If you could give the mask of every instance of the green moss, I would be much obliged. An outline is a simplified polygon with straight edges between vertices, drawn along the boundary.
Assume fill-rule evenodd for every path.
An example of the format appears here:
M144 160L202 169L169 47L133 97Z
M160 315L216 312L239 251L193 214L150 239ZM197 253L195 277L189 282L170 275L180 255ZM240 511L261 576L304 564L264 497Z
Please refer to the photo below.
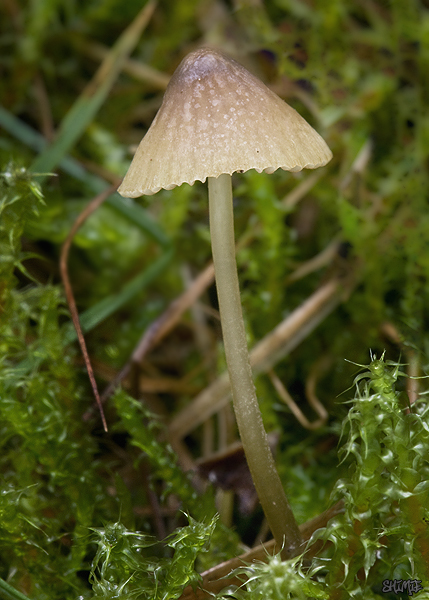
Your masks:
M281 563L279 556L267 557L267 564L257 564L237 569L233 574L243 578L243 587L232 592L232 597L244 600L294 598L312 599L321 598L376 598L384 580L418 580L422 589L428 589L429 575L427 559L429 548L429 534L427 521L429 461L427 456L428 436L427 421L429 406L426 401L419 402L411 411L403 409L394 385L399 375L399 365L384 360L383 356L379 359L373 357L368 370L356 377L356 395L343 425L343 432L348 436L339 453L344 460L350 457L348 474L336 482L333 500L344 499L344 512L330 520L327 526L315 532L306 548L311 550L313 544L323 542L322 548L311 561L306 557Z
M145 553L145 549L155 545L156 541L145 535L126 530L119 522L94 531L98 539L98 549L92 565L90 577L94 593L93 600L108 600L116 598L128 598L162 600L173 600L179 596L186 585L197 583L200 579L194 568L195 559L200 552L205 550L215 527L216 517L206 524L200 523L189 517L190 525L180 528L165 541L165 547L173 549L172 556L156 558Z

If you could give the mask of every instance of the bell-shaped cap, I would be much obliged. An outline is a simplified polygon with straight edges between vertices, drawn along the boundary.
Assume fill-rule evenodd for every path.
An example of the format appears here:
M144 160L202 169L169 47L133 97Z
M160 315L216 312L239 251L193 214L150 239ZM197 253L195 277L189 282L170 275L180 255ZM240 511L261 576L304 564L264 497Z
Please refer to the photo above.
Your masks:
M191 185L197 180L204 182L206 178L252 169L271 173L280 168L291 171L324 166L332 157L332 153L322 138L298 113L237 62L211 48L202 48L187 55L174 73L166 90L163 102L152 124L139 146L127 174L118 190L121 195L131 197L154 194L162 188L171 189L185 182Z

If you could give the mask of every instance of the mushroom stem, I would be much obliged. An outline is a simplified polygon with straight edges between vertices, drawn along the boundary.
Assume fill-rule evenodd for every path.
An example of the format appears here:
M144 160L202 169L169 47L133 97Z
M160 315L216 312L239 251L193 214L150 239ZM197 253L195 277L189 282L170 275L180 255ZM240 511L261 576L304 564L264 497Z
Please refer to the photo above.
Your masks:
M299 529L282 486L267 439L252 377L241 305L235 251L231 175L223 174L216 178L208 177L211 241L225 352L232 391L234 410L247 461L255 486L260 501L272 533L279 547L283 548L282 556L287 559L297 554L301 541Z

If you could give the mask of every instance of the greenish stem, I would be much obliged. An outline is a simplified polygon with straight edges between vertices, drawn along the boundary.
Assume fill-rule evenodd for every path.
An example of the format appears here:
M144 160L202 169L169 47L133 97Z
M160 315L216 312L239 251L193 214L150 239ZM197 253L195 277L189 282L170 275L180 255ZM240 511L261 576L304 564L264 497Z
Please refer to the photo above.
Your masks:
M14 588L2 579L0 579L0 591L4 592L1 597L6 598L13 600L29 600L28 596L24 595L19 591Z
M273 535L278 545L283 548L284 559L298 554L301 537L297 524L282 486L267 439L257 398L250 365L245 330L241 307L235 250L231 175L224 174L216 178L208 178L211 241L225 352L231 386L235 414L248 465L264 512Z

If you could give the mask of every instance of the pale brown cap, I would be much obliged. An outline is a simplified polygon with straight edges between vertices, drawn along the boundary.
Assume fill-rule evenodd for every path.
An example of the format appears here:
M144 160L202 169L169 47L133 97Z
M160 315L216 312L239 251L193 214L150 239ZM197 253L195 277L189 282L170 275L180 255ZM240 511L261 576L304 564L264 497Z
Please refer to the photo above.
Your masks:
M332 157L332 153L322 138L300 115L237 62L213 49L205 48L193 52L185 57L173 75L166 90L163 102L151 126L139 146L128 171L118 191L122 196L131 197L154 194L162 188L171 189L186 182L191 185L197 180L204 182L206 178L252 169L271 173L280 168L291 171L324 166Z

